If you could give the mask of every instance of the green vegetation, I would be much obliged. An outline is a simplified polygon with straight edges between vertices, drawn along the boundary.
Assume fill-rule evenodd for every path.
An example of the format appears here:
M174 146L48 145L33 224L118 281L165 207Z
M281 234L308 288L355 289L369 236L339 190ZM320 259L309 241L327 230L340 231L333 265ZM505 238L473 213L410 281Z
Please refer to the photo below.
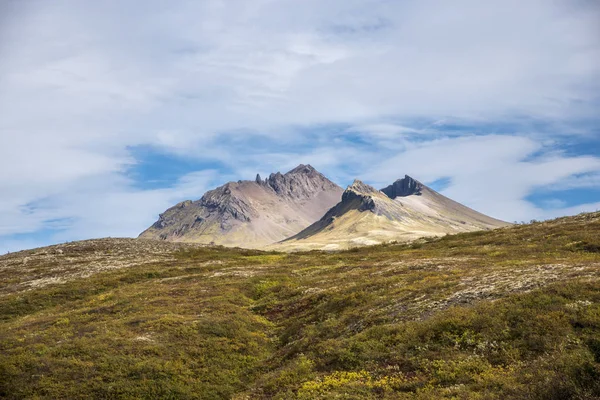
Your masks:
M332 253L313 252L285 254L222 248L183 248L156 262L137 263L84 276L70 266L72 276L64 282L33 286L19 286L19 265L0 268L0 280L7 289L0 296L0 397L10 399L33 398L64 399L94 398L207 399L592 399L600 397L600 212L486 232L469 233L419 241L408 245L392 244ZM97 255L112 250L87 243L34 266L48 278L63 263L93 251Z

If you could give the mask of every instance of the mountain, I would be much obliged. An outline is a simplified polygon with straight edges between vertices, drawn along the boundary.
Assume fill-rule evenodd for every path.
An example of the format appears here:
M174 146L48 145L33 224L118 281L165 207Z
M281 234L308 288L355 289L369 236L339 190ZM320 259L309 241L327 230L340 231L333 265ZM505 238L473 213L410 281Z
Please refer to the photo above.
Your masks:
M369 245L392 241L406 241L429 236L437 236L453 233L492 229L509 225L505 222L489 217L452 200L429 188L420 182L406 175L403 179L399 179L385 188L378 190L356 179L344 192L341 201L327 212L321 219L295 235L274 246L279 249L336 249L359 245Z
M339 201L343 189L329 180L311 166L302 164L285 174L275 173L263 180L257 175L255 181L246 181L230 182L206 193L197 201L186 200L163 212L157 222L140 234L139 238L224 245L256 248L280 241L297 233L317 220L331 207Z

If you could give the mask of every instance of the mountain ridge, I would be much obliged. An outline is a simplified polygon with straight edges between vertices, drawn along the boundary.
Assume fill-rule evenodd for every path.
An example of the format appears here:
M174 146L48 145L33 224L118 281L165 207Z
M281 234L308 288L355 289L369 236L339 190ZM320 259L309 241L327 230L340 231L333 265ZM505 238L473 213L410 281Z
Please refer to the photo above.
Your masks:
M407 241L429 236L437 236L452 233L491 229L511 225L505 222L487 216L469 208L442 195L406 174L405 177L380 190L357 180L347 187L340 202L329 210L321 219L297 234L272 247L276 249L286 250L307 249L323 249L328 250L345 248L357 245L372 245L394 240Z
M510 224L482 214L444 196L408 175L379 190L357 179L344 190L308 164L300 164L284 174L276 171L263 180L258 173L254 180L233 181L208 191L198 201L185 200L166 210L152 226L139 235L144 238L251 248L269 248L278 250L339 249L360 245L377 244L392 241L410 241L418 238L502 227Z
M258 173L254 181L247 180L233 181L206 192L199 200L194 201L188 200L181 202L161 213L158 220L150 227L140 234L138 238L143 238L248 247L260 247L281 240L298 232L316 220L329 208L337 202L343 190L311 166L302 164L283 174L279 172L273 173L263 180Z

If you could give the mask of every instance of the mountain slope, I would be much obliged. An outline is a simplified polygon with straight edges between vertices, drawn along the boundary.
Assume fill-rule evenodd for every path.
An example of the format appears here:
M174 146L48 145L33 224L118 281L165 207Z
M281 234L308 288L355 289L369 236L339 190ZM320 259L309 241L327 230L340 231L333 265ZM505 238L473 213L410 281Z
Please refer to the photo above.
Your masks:
M338 252L281 253L132 239L104 239L69 243L0 256L0 398L5 399L333 399L481 399L600 399L600 212L527 225L431 238L410 244L366 247Z
M344 191L341 201L327 212L321 219L297 234L274 246L278 249L333 249L344 248L355 245L369 245L392 241L406 241L429 236L437 236L453 233L492 229L510 224L489 217L452 200L440 194L408 176L379 191L357 180Z
M139 236L140 238L213 244L251 248L261 247L284 239L298 232L317 220L331 207L338 202L343 190L309 165L300 165L285 174L276 173L263 180L257 175L256 181L245 181L231 182L208 192L198 201L183 201L161 214L159 220Z

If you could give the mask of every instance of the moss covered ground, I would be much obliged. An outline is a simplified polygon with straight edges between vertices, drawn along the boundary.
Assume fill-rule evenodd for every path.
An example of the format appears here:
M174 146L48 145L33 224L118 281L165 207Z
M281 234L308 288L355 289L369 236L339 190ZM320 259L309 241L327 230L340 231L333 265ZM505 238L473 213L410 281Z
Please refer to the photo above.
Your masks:
M415 399L591 399L600 398L600 212L546 222L424 240L408 244L391 244L333 252L278 253L216 247L169 246L148 258L130 252L139 245L153 247L152 242L109 240L82 242L43 253L27 252L0 257L0 397L10 399Z

